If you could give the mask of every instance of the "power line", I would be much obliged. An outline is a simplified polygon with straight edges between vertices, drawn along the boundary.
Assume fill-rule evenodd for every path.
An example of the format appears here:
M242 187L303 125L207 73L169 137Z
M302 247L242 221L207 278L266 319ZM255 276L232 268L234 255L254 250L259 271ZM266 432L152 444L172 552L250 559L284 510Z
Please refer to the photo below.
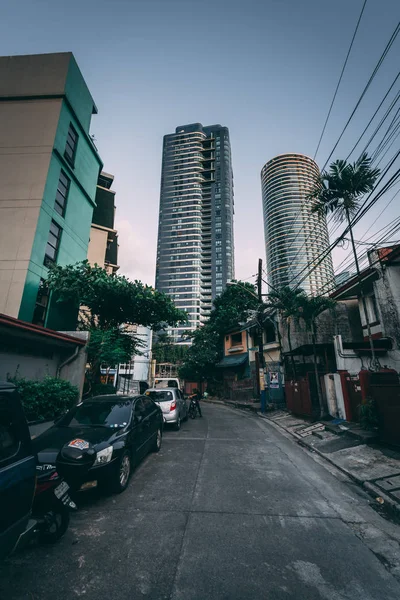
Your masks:
M367 1L368 0L364 0L362 8L356 25L350 45L345 59L335 91L328 112L318 143L313 159L315 160L317 154L328 123L333 106L345 71L347 64L354 42Z
M400 30L400 21L397 25L388 42L373 71L364 89L355 106L342 131L340 135L328 157L322 169L322 171L324 170L329 161L337 147L343 136L355 113L363 99L370 86L378 71L386 57L398 34Z
M399 72L392 83L382 100L378 106L368 123L359 137L357 141L351 150L348 154L345 160L347 161L359 143L371 124L385 101L387 97L390 93L396 82L400 76L400 72ZM399 97L399 93L396 97L396 103ZM370 140L366 147L368 146L371 140ZM364 152L366 148L364 148Z

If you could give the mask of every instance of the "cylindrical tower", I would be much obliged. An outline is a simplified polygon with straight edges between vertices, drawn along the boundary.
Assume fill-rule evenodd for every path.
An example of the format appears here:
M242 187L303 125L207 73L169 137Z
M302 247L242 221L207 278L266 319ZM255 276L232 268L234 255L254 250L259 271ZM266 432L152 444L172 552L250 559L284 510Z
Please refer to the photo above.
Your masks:
M328 248L329 241L326 218L312 212L312 202L307 198L319 173L319 169L315 161L305 155L291 153L276 156L265 164L261 172L264 224L268 278L272 287L278 289L287 285L295 288L298 284L308 295L325 295L333 281L333 270L332 259L330 254L308 275L310 266L319 263L321 253ZM307 275L306 280L301 281Z

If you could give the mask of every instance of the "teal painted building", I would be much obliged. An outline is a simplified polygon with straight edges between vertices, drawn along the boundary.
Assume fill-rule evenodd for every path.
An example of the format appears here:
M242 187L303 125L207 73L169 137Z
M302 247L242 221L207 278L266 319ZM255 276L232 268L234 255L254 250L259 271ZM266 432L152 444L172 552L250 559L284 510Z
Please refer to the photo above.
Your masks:
M1 149L5 161L0 166L0 312L24 320L56 329L74 328L75 316L66 307L61 308L52 301L43 285L50 264L68 265L86 259L96 192L96 186L102 162L89 134L92 115L97 113L96 107L72 53L9 57L0 58L0 130L5 130L5 139Z

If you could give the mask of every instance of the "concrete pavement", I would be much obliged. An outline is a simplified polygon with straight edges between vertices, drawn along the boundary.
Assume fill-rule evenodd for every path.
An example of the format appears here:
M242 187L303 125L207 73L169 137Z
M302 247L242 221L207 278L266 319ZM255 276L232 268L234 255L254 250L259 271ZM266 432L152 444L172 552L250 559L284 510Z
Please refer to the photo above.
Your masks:
M123 495L104 497L94 494L83 496L80 511L72 516L71 528L56 546L35 546L7 560L0 570L0 598L10 600L61 600L82 597L86 600L110 599L221 600L295 599L314 600L398 600L400 596L400 528L383 520L369 505L368 496L343 476L338 479L304 451L288 436L257 416L217 405L202 405L204 418L184 423L180 432L166 431L161 452L148 457L134 473L128 490Z

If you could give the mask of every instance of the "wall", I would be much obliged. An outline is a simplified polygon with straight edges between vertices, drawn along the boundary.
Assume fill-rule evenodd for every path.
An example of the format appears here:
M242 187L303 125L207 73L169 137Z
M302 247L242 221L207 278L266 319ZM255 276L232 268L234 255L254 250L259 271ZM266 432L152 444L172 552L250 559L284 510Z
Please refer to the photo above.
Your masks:
M241 354L247 352L247 332L245 331L235 332L225 335L224 342L224 355L227 356L235 354ZM233 344L232 341L232 335L241 335L241 343L237 343Z
M100 160L91 143L84 135L79 134L79 125L74 118L64 100L60 112L59 120L54 142L54 148L50 163L36 230L19 316L21 320L32 321L33 313L40 279L47 277L47 269L43 263L51 221L53 220L63 229L56 264L63 265L72 264L86 259L87 255L97 180L101 165ZM62 168L71 181L64 218L53 209L59 177ZM68 326L73 328L74 315L63 315L51 301L45 326L55 329L62 329ZM71 168L63 157L69 125L71 121L77 131L79 136L75 160L75 167Z
M107 246L108 238L108 231L97 226L92 224L90 231L90 237L87 256L88 261L92 265L96 264L104 269L105 258Z
M67 347L61 347L54 343L50 345L43 343L41 334L34 336L30 334L23 350L20 351L21 346L14 351L9 348L0 352L0 381L16 375L34 380L41 380L47 376L58 376L58 369L63 362L72 357L71 361L61 369L59 374L60 378L68 381L77 387L82 395L87 359L86 346L76 346L72 344ZM88 332L65 331L64 333L87 341L89 336ZM75 356L76 347L78 351Z
M30 267L31 252L36 230L51 158L52 150L61 108L61 99L54 100L8 101L0 102L0 277L0 312L14 317L18 316L26 279Z

